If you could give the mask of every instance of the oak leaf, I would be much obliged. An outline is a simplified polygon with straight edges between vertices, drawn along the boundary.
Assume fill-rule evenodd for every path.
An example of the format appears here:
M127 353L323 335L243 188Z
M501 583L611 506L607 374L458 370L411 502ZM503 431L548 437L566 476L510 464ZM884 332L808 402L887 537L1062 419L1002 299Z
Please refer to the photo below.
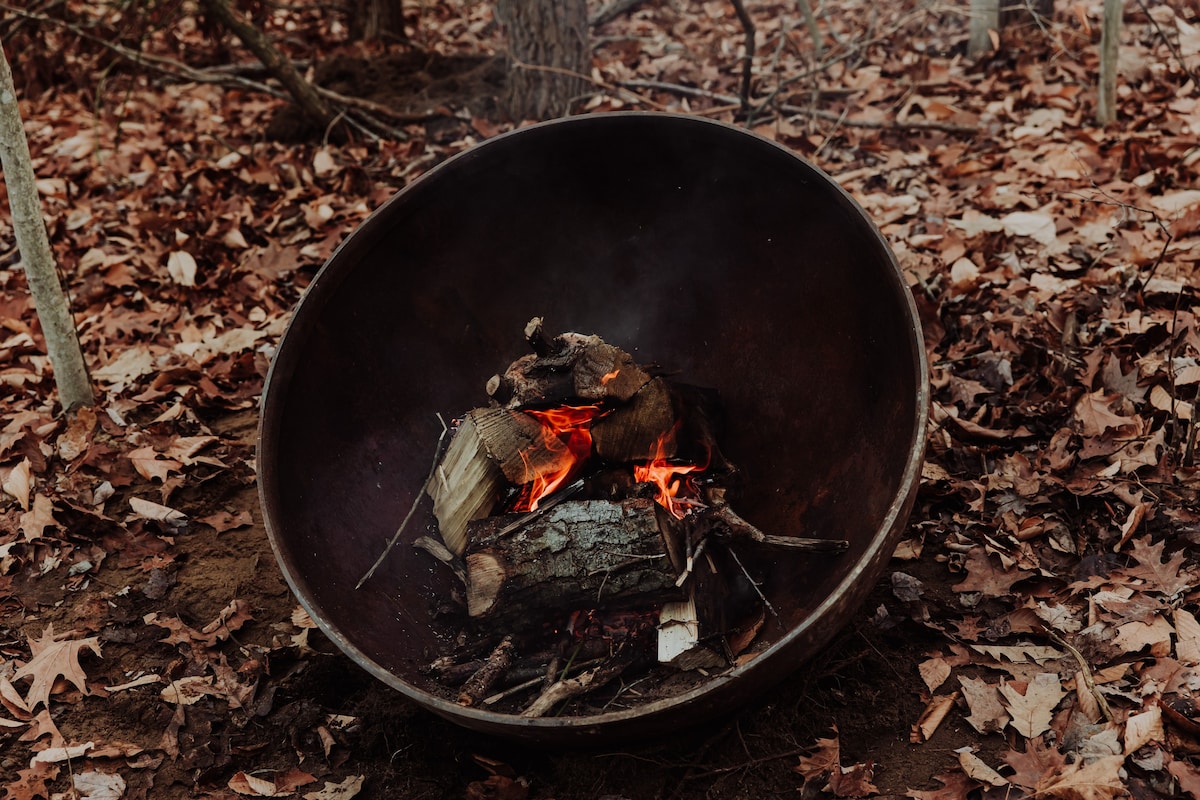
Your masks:
M303 794L304 800L350 800L359 794L365 777L360 775L348 777L340 783L325 782L324 787L320 790Z
M32 655L31 660L17 671L13 677L14 682L27 678L33 679L24 701L30 710L36 709L39 705L48 707L49 698L54 684L59 677L63 677L85 694L89 694L86 684L86 675L79 663L80 652L88 648L97 656L101 655L99 637L91 637L80 639L62 639L77 632L72 631L56 636L52 624L46 627L40 639L28 639Z
M1170 774L1179 784L1180 788L1195 800L1200 800L1200 770L1198 770L1188 762L1179 760L1172 760L1167 766L1167 770Z
M1194 583L1194 576L1189 570L1182 570L1185 558L1184 550L1178 550L1165 562L1162 557L1166 541L1153 544L1147 536L1133 540L1130 555L1138 562L1137 566L1126 568L1124 574L1146 581L1150 589L1172 597L1184 591L1191 589Z
M961 800L979 786L979 782L973 780L961 771L955 771L933 776L944 786L934 790L920 790L908 789L904 794L916 800Z
M162 457L150 446L145 446L129 452L127 456L138 473L148 480L155 480L166 481L171 471L179 472L184 465L179 461Z
M1131 433L1137 430L1138 424L1138 417L1123 416L1112 411L1110 405L1121 397L1098 391L1082 396L1075 406L1074 415L1080 426L1080 434L1089 437L1098 437L1111 430L1123 433Z
M1058 798L1062 800L1112 800L1118 797L1127 797L1128 793L1120 774L1125 759L1120 754L1098 758L1090 763L1076 762L1044 775L1037 785L1035 795L1039 797Z
M1000 684L999 689L1005 700L1011 719L1009 723L1017 732L1028 739L1032 739L1049 730L1054 709L1066 695L1056 673L1042 673L1038 674L1027 686L1023 694L1017 691L1016 686L1012 684Z

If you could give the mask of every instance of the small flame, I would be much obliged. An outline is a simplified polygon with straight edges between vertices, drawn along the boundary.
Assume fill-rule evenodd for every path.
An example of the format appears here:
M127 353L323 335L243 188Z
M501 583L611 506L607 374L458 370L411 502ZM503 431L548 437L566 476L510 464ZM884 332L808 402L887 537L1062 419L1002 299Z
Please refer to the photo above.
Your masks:
M543 410L528 410L524 412L538 421L542 429L543 447L557 456L550 468L537 469L523 451L521 456L525 463L527 479L513 508L515 512L536 511L540 500L577 475L591 454L592 438L590 427L593 420L604 412L599 405L564 406Z
M600 382L602 386L605 385L616 378L620 373L620 368L618 368L600 377Z
M634 476L636 481L653 483L659 488L655 500L678 519L683 519L691 508L705 506L698 498L698 492L691 478L682 477L690 474L703 471L708 465L682 464L671 464L666 457L667 446L673 439L675 433L673 429L660 437L656 443L654 452L647 464L635 464L633 468Z

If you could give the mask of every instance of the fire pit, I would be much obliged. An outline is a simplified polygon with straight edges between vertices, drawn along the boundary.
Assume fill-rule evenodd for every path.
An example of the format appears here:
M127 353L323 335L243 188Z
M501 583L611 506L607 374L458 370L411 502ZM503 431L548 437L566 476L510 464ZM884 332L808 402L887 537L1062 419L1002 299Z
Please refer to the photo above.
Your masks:
M551 122L500 136L448 161L391 199L353 233L314 279L278 350L265 393L259 443L261 498L271 543L293 592L332 641L371 673L430 710L473 729L539 743L567 744L652 735L730 710L795 670L845 623L875 584L908 517L919 477L928 392L922 340L913 304L888 246L860 208L828 177L792 153L744 130L695 118L653 114L609 114ZM719 392L723 409L721 448L742 477L730 495L740 517L770 535L847 541L846 552L787 554L768 547L740 551L739 564L772 611L746 656L639 704L632 694L573 716L527 717L457 704L428 672L430 665L454 650L461 627L445 609L458 588L452 571L412 544L439 531L425 484L443 432L436 415L457 416L488 401L484 382L524 351L518 333L537 315L555 330L597 334L643 364ZM413 507L411 520L370 578L362 581Z

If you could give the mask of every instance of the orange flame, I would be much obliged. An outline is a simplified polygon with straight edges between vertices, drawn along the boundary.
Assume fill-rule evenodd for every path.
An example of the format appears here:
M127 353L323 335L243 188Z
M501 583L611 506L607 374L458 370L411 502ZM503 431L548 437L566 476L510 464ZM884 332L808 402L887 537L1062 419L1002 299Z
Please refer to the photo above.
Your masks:
M513 508L515 512L536 511L540 500L577 475L591 454L592 438L590 427L593 420L604 412L599 405L564 406L543 410L527 410L523 412L535 418L541 426L543 440L541 444L553 457L549 466L535 466L523 451L521 456L525 463L527 479Z
M659 488L655 500L678 519L682 519L690 508L705 506L697 497L698 492L691 479L682 477L691 473L702 472L708 465L682 464L671 464L666 457L666 445L674 438L674 429L662 435L656 443L654 453L648 463L633 465L634 477L636 481L653 483Z

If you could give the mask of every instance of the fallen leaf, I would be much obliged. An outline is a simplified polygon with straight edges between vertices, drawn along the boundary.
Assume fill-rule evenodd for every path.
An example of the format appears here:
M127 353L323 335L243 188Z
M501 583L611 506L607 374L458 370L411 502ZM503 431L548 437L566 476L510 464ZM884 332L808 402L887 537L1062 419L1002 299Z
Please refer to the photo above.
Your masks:
M358 795L361 790L364 779L364 776L351 776L339 783L333 783L326 781L323 788L317 791L304 794L304 800L350 800Z
M137 497L131 497L129 501L131 508L136 515L164 523L172 527L179 527L187 523L187 516L176 509Z
M1184 609L1180 608L1173 611L1175 624L1176 640L1176 646L1175 657L1180 661L1191 666L1200 665L1200 623L1196 619L1194 615Z
M167 271L173 282L181 286L188 287L194 287L198 268L197 263L192 255L186 251L173 251L168 254Z
M184 465L179 461L163 457L150 446L145 446L128 452L127 456L139 474L148 480L155 480L166 481L171 471L180 472Z
M955 692L948 695L934 695L927 704L910 735L910 742L919 743L927 741L931 738L959 697L959 693Z
M1195 800L1200 800L1200 771L1188 762L1180 760L1172 760L1167 766L1167 770L1170 774L1179 784L1181 789L1188 793Z
M976 781L996 787L1007 786L1010 782L978 757L968 750L962 750L958 753L960 765L966 775Z
M32 509L21 515L19 525L26 541L32 541L42 537L46 528L56 528L58 524L54 518L54 506L50 498L38 493L33 499Z
M1126 721L1124 743L1124 755L1129 755L1148 743L1165 741L1165 735L1160 708L1156 705L1151 705L1147 710L1129 717Z
M1101 758L1086 764L1081 761L1065 765L1054 771L1048 773L1037 783L1035 795L1039 797L1059 798L1063 800L1111 800L1115 798L1128 796L1120 774L1124 761L1124 756L1115 755Z
M243 510L235 514L225 511L219 511L198 519L199 522L213 528L218 534L253 525L253 516L249 511Z
M933 693L951 674L951 667L945 659L940 657L935 657L922 662L918 666L918 670L927 688Z
M79 800L117 800L124 795L126 787L126 781L117 773L83 772L72 775L72 783Z
M89 694L86 684L86 676L78 660L82 650L90 650L99 657L101 653L99 639L95 637L79 639L63 639L76 632L72 631L56 636L52 623L45 628L40 639L28 639L33 658L13 675L13 683L25 678L31 678L31 686L23 701L31 711L40 706L48 706L49 698L55 682L59 677L65 678L84 694Z
M96 427L98 419L96 412L93 408L85 406L77 410L69 419L65 430L58 438L56 444L60 458L69 463L85 453L92 439L92 435Z
M173 705L193 705L206 696L219 696L223 693L213 685L214 678L210 676L186 676L171 682L159 692L163 700Z
M1049 730L1054 709L1066 694L1056 673L1038 673L1022 695L1012 683L1001 683L999 690L1004 699L1011 718L1009 724L1024 737L1032 739Z
M1170 623L1163 617L1155 617L1151 623L1135 621L1120 625L1112 643L1126 653L1136 653L1146 650L1152 655L1158 657L1166 657L1170 655L1174 630Z
M79 758L87 754L95 747L94 742L87 742L78 745L70 746L49 747L36 753L30 763L59 763Z
M1002 702L998 687L983 680L960 676L959 679L964 699L971 713L966 719L969 724L979 732L985 734L1002 730L1011 719Z
M1052 245L1056 240L1056 223L1054 217L1047 213L1039 212L1025 212L1017 211L1005 215L1000 221L1005 232L1011 236L1027 236L1044 245Z
M30 497L32 488L31 463L29 459L25 458L15 467L9 473L0 486L4 492L15 498L25 512L30 510Z

